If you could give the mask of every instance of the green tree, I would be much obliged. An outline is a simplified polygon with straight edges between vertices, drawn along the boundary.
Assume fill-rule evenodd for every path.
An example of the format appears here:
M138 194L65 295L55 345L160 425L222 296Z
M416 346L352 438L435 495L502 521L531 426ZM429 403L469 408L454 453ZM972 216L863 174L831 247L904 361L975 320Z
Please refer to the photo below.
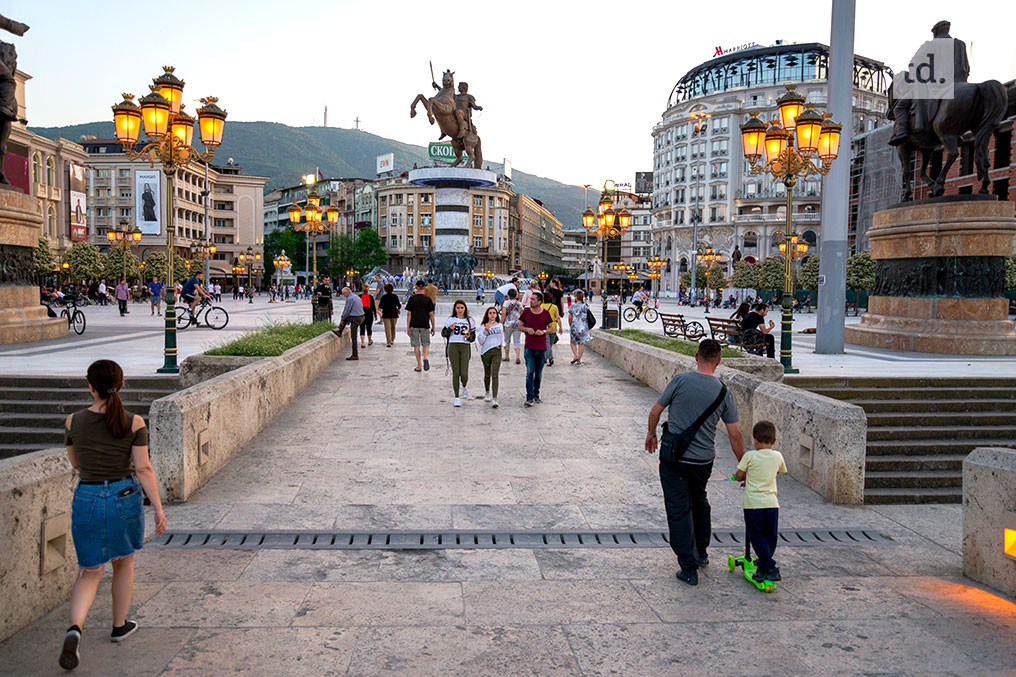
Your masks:
M782 255L772 255L764 259L760 265L758 289L767 291L771 290L778 293L783 290L785 283L785 262Z
M846 284L848 289L853 290L869 290L873 289L875 282L875 264L866 250L862 252L857 252L849 257L846 267Z
M733 272L730 285L735 288L752 289L758 288L759 284L759 266L742 260L734 264Z
M334 278L341 279L345 277L345 271L351 269L360 270L357 266L356 242L346 234L332 235L330 242L328 272Z
M284 252L291 261L294 270L308 270L306 251L306 233L296 231L290 228L276 230L266 235L264 241L265 278L270 279L275 272L274 258Z
M372 228L364 228L359 233L354 244L354 253L355 261L354 266L362 275L367 273L375 267L384 265L388 259L377 231Z
M68 274L71 279L88 281L98 279L103 275L105 255L101 253L97 247L87 242L77 242L69 249L64 257L64 261L69 264Z
M126 261L126 280L138 279L140 261L135 254L124 247L119 246L111 247L105 257L104 274L107 279L114 280L118 280L123 279Z
M1005 264L1005 273L1006 289L1009 291L1016 292L1016 256L1007 257Z
M166 282L166 256L164 252L160 251L156 251L149 254L144 263L144 269L141 271L143 279L147 281L157 276L161 281Z
M810 257L801 267L799 283L801 287L810 291L817 291L820 266L820 258L816 255Z
M695 287L700 290L704 289L706 284L705 265L696 265L696 282ZM691 285L691 272L690 270L682 274L681 279L681 284L684 289L690 289Z
M54 259L50 249L48 239L44 237L40 237L36 248L33 253L33 268L34 274L38 277L42 277L53 272L54 268Z
M705 267L707 273L706 277L708 289L715 290L724 288L726 283L726 271L723 265L715 262Z
M174 282L179 281L183 282L190 278L194 274L203 270L203 267L194 267L198 264L193 264L185 258L178 256L174 256L173 262L174 278Z

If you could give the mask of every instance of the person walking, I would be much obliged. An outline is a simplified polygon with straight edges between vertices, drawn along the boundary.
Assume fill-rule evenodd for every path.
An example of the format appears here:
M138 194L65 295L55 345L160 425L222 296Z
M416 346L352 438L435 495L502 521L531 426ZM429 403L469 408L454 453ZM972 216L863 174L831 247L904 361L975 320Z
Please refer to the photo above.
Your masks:
M152 316L158 313L159 317L162 315L161 310L161 303L163 291L163 285L159 281L157 276L154 276L148 287L151 311Z
M123 317L128 313L127 304L129 289L125 280L120 280L115 289L115 296L118 302L120 316Z
M360 327L360 337L361 347L366 347L369 345L373 345L372 328L377 316L377 306L373 297L370 293L370 285L365 282L362 286L360 298L362 307L364 311L364 320ZM368 342L364 343L365 337Z
M501 353L500 348L504 339L504 330L497 309L492 306L486 310L479 330L478 337L480 344L481 360L484 370L485 402L491 402L492 408L498 408L497 398L499 386L500 357Z
M560 339L559 333L563 327L563 318L558 307L552 300L552 296L549 292L543 296L545 302L541 304L542 308L550 313L552 321L550 328L547 335L546 366L553 366L554 362L553 353L553 347Z
M407 314L407 326L406 333L410 338L417 364L415 372L429 371L430 367L429 359L430 339L436 333L435 304L426 292L427 283L421 279L416 282L416 292L409 299L406 304Z
M467 383L471 344L475 337L476 328L473 320L469 315L466 301L459 299L454 302L451 316L446 320L442 333L448 342L447 347L448 357L451 365L452 383L454 396L453 407L461 407L460 391L462 399L468 399Z
M358 360L357 329L364 320L365 314L363 306L359 296L355 295L349 287L342 287L341 294L346 301L341 315L339 327L332 332L341 337L342 332L347 324L351 327L350 343L352 352L347 361Z
M521 301L524 309L527 309L531 307L531 298L533 293L540 293L538 280L531 280L529 288L524 293Z
M562 318L565 314L564 297L564 291L560 279L556 277L551 279L548 291L551 297L550 299L547 299L545 293L545 302L549 300L557 306L559 314Z
M484 289L482 283L478 285L476 292L476 300L478 305L482 305L484 298Z
M571 348L574 358L570 363L581 366L584 350L584 344L591 339L588 317L590 313L589 307L585 302L585 293L579 289L575 294L575 302L569 306L568 315Z
M397 320L400 315L402 305L397 294L394 293L394 286L390 283L384 284L384 292L377 304L380 309L382 322L384 326L386 338L386 347L390 347L395 343Z
M112 563L112 641L121 642L138 630L138 622L127 619L134 580L133 554L143 547L144 531L143 491L153 505L156 535L164 534L167 522L159 495L157 479L149 458L148 431L143 418L124 409L119 393L123 385L123 370L113 360L99 360L89 365L86 375L93 404L66 417L64 440L69 462L80 476L71 505L71 532L79 569L71 594L69 614L70 626L66 631L58 664L68 670L76 668L80 660L79 650L87 614L93 602L107 563Z
M522 332L519 325L521 313L525 310L518 298L518 291L513 287L507 291L508 297L503 306L504 348L504 354L503 361L510 361L510 342L514 343L516 364L520 364L520 341Z
M108 303L107 287L104 279L99 282L97 291L98 295L99 305L104 306Z
M524 353L527 367L526 382L527 399L524 406L529 407L542 402L539 396L547 346L547 337L552 321L550 313L542 308L542 294L534 290L530 295L530 307L525 309L520 316L520 325L526 336Z
M436 308L437 301L439 290L432 280L426 286L425 292L432 302Z
M517 290L518 278L514 276L511 281L497 288L494 293L494 305L500 312L511 290Z
M215 301L221 303L221 297L222 289L220 283L216 282L214 285L214 293Z
M649 412L645 450L651 454L660 449L659 470L670 534L669 541L681 568L676 574L677 579L693 586L698 584L697 570L708 563L707 549L711 538L711 511L707 495L707 485L715 456L715 438L718 421L723 419L734 455L740 461L745 452L733 395L715 376L715 369L720 363L721 345L712 338L700 342L695 358L698 370L675 375ZM663 443L658 445L657 432L660 416L666 408L669 415L663 430ZM686 449L680 449L681 437L686 431L691 437Z

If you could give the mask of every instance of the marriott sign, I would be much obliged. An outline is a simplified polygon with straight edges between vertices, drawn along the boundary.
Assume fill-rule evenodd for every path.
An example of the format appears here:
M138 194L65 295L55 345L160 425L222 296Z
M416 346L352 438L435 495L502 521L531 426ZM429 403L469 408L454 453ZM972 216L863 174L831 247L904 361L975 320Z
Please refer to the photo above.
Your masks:
M759 45L755 42L749 42L737 46L729 47L716 46L714 53L713 58L734 52L752 48Z

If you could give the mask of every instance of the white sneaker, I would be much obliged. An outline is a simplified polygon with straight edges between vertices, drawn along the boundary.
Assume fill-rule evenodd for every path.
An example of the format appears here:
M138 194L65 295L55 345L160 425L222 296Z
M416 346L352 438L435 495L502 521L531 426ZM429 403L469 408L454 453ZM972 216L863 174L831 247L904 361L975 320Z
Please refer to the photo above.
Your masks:
M461 389L461 397L464 399L468 399L468 396L469 397L467 388L464 385Z
M484 401L486 402L490 402L492 401L492 397L490 393L488 392L487 392L484 397Z
M492 399L492 408L497 408L500 406L495 398L493 401Z
M453 407L461 407L461 399L457 397L456 397L453 402Z

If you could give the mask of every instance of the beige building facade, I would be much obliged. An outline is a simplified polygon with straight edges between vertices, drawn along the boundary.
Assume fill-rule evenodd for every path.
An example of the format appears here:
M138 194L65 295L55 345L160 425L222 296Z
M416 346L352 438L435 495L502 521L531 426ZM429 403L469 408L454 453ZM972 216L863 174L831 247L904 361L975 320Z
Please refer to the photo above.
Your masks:
M562 224L540 200L524 194L516 194L511 199L511 209L518 214L517 236L512 238L513 248L510 253L512 262L512 271L524 271L533 277L543 270L562 267L563 231Z

